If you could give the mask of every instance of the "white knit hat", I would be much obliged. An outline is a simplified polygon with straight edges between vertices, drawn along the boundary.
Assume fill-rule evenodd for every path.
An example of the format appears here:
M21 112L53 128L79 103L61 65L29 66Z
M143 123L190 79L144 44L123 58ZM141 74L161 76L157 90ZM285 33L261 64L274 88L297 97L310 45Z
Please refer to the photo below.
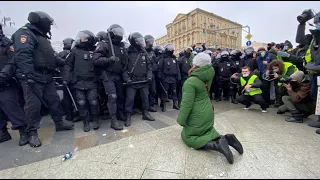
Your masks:
M203 52L199 53L193 58L193 65L199 66L200 67L211 64L211 59L209 55Z

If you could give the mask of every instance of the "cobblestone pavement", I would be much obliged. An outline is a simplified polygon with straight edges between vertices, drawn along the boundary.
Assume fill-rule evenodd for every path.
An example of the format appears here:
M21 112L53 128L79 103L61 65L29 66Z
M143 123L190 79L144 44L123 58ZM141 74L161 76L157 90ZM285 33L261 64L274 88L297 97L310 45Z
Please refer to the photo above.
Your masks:
M268 113L262 113L256 104L249 110L243 110L243 106L231 104L227 102L215 103L215 127L221 134L234 133L242 143L244 147L244 154L240 155L232 149L236 162L231 166L219 152L207 151L198 151L191 149L184 145L180 137L181 128L176 124L177 111L170 109L164 113L151 113L157 119L154 123L141 120L141 115L135 115L132 126L122 131L115 132L109 128L109 120L103 121L100 129L96 131L93 130L87 133L83 132L81 122L76 123L74 131L61 132L55 133L53 123L48 117L43 119L39 135L43 143L41 148L32 148L28 146L19 147L17 132L11 132L13 140L0 144L0 178L144 178L245 178L320 178L320 136L315 133L316 129L308 127L306 123L301 124L289 123L284 120L285 116L276 114L276 109L272 108L268 109ZM75 146L79 148L74 158L62 163L62 157L64 153L72 150Z

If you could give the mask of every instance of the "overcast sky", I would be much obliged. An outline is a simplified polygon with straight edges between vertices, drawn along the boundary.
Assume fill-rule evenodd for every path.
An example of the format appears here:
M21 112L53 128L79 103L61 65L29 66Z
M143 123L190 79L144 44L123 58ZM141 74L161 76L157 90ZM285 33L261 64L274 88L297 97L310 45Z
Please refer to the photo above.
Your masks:
M11 17L16 23L16 27L20 27L27 23L27 17L29 12L34 11L44 11L54 18L58 28L52 30L52 41L60 41L68 37L75 38L76 33L81 30L90 30L95 34L99 31L106 30L112 24L117 23L123 27L128 35L132 32L138 31L143 35L150 34L157 38L166 34L166 30L165 26L174 20L178 13L187 13L198 7L205 10L239 23L243 25L248 25L251 27L252 41L265 42L269 42L273 41L279 43L289 39L295 46L295 36L298 23L296 17L305 9L313 8L317 13L319 10L320 2L312 1L289 2L281 1L260 2L242 1L227 2L211 1L169 1L147 2L131 1L117 2L89 1L67 2L69 1L44 2L20 1L10 2L0 1L1 16L5 15ZM244 37L241 44L245 44L246 40ZM243 32L243 38L246 34L247 33Z

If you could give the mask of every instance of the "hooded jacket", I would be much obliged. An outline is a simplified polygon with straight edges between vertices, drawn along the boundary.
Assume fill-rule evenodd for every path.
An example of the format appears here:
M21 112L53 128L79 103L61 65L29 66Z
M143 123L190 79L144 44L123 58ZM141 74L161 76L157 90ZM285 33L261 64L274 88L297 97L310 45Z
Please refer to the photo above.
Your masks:
M215 74L214 70L211 65L207 65L193 70L189 78L184 83L182 91L183 93L181 105L177 121L179 125L184 126L181 135L183 140L186 145L195 149L198 149L204 146L210 141L215 139L219 137L219 133L215 130L214 125L214 114L211 102L209 96L208 91L210 92L211 83L213 78Z

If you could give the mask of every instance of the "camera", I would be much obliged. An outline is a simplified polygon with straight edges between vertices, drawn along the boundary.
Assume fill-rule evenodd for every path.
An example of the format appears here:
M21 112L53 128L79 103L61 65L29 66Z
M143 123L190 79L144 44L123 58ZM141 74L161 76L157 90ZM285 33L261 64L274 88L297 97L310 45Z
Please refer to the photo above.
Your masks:
M306 9L308 10L304 10L301 15L297 16L297 18L298 22L302 24L308 21L314 17L315 16L312 10L313 9Z
M281 78L280 81L280 83L285 83L286 84L290 83L291 79L290 77L284 77L286 78Z

